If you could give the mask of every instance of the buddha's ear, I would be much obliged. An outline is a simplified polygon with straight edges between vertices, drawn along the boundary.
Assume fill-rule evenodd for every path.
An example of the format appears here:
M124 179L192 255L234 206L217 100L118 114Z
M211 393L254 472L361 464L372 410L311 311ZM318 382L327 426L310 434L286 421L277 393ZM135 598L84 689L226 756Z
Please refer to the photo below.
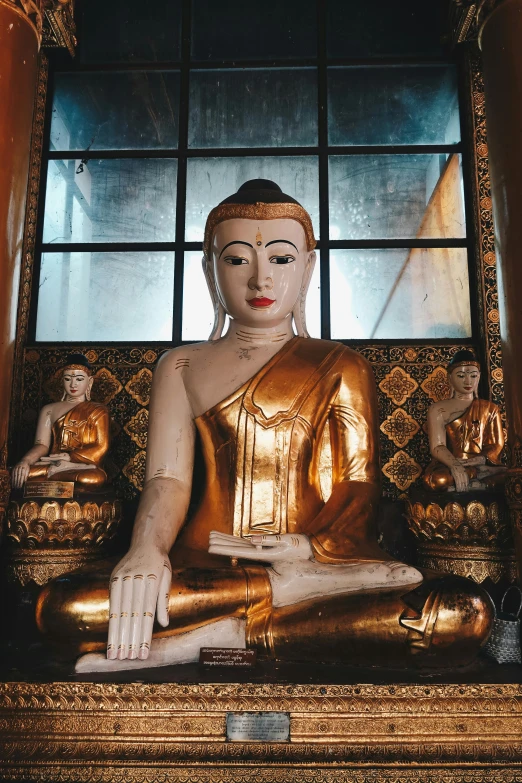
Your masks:
M86 398L89 402L91 398L91 392L94 381L94 376L90 376L86 391Z
M297 334L301 337L310 337L306 325L306 298L316 261L316 252L311 252L308 256L303 277L300 293L292 312L294 322Z
M226 312L218 296L212 264L204 255L202 261L203 270L209 291L213 306L214 314L214 324L209 339L211 341L219 340L222 335L225 322Z

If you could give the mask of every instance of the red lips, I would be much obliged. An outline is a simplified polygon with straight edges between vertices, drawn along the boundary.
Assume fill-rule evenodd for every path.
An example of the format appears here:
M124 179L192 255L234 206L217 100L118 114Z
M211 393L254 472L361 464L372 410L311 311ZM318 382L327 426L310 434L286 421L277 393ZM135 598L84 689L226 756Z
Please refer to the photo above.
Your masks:
M257 297L246 301L250 304L250 306L258 308L265 308L270 306L276 301L265 297Z

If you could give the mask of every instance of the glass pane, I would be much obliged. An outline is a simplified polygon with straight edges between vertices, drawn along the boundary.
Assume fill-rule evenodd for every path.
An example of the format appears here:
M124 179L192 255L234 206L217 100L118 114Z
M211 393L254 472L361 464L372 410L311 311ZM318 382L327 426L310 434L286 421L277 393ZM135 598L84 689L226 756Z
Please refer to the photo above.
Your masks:
M460 154L443 155L375 155L331 156L329 164L330 220L330 238L334 240L376 238L380 239L407 238L465 238L465 217Z
M208 339L214 322L213 308L202 268L202 253L198 251L185 253L184 268L182 340L191 341L203 341ZM320 287L319 254L317 252L317 260L309 289L306 308L307 327L311 337L320 337Z
M469 287L466 249L431 249L331 250L330 286L331 304L331 331L333 339L362 339L385 338L416 339L465 338L471 336Z
M180 58L181 8L181 0L154 0L154 3L145 3L139 0L89 0L82 4L83 9L81 34L79 38L79 52L80 62L86 63L105 62L143 62L174 61Z
M175 220L177 161L158 159L91 159L83 163L78 160L53 160L49 162L45 208L43 242L75 242L130 241L145 242L175 241Z
M344 0L328 0L328 53L330 57L355 58L366 58L396 56L440 56L443 52L441 40L443 35L447 33L444 3L432 3L421 0L404 0L394 3L389 0L367 0L363 3L348 3Z
M329 68L329 143L333 145L452 144L460 141L456 72L454 67L449 65L416 66Z
M314 232L317 238L319 223L318 162L316 157L302 156L292 157L280 157L197 158L188 159L187 184L186 241L202 241L206 218L211 209L227 197L235 193L244 182L258 178L269 179L277 183L285 193L297 199L310 213L314 227Z
M243 69L231 70L192 71L190 84L189 147L197 148L305 146L314 146L317 142L317 90L315 69Z
M316 53L316 15L315 0L266 0L262 3L246 3L242 0L229 0L216 6L215 0L192 0L192 57L197 60L283 59L295 57L314 57Z
M172 322L174 267L174 253L148 251L144 252L108 253L89 252L73 253L46 253L42 255L36 337L37 341L170 341L172 337Z
M51 130L51 149L62 150L139 149L155 149L176 148L178 143L179 76L178 72L132 72L66 73L56 74Z
M213 307L202 267L202 251L194 251L185 253L184 262L183 306L182 325L182 340L191 341L204 341L208 340L214 321Z

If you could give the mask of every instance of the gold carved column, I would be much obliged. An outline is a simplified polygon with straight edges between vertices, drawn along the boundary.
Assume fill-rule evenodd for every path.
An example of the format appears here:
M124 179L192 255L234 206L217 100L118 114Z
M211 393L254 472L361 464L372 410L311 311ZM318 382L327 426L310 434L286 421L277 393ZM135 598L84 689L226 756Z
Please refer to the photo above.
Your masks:
M8 425L12 378L18 290L28 174L33 108L37 75L38 53L42 18L40 4L30 0L0 0L0 374L0 523L9 494L9 477L6 469Z
M502 343L505 397L508 428L508 440L511 451L511 465L515 470L505 486L511 510L520 574L522 570L522 293L522 14L522 0L503 0L497 3L490 0L484 4L485 18L482 22L479 39L483 60L486 114L488 131L489 161L496 241L499 295L499 309Z

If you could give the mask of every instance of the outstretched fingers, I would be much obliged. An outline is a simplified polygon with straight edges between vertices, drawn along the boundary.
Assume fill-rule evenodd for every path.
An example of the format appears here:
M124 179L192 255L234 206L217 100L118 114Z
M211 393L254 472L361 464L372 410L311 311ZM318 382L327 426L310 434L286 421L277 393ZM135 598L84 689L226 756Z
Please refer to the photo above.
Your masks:
M143 607L145 595L145 580L143 574L139 574L133 576L133 590L131 611L130 618L130 634L128 650L128 659L136 659L138 655L138 651L142 621Z
M160 587L158 576L154 573L148 573L146 577L145 596L143 606L141 627L139 641L138 658L144 660L148 657L151 643L155 612L157 604L159 587Z
M117 656L117 644L119 628L121 607L122 578L118 576L111 577L110 590L109 624L108 633L107 659L115 659Z
M121 660L127 658L130 633L130 618L132 602L133 586L133 578L130 574L122 577L122 589L121 606L119 628L117 644L117 657Z

